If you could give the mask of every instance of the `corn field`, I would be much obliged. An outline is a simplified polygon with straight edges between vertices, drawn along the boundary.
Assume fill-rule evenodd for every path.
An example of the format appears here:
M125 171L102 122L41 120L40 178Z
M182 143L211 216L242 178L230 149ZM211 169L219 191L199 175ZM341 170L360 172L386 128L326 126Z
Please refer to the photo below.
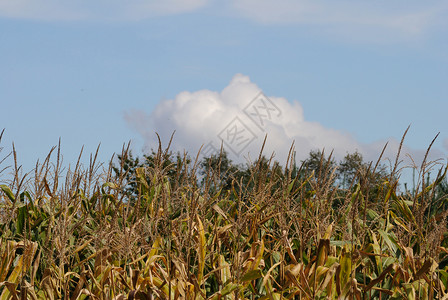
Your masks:
M12 180L0 180L0 299L297 299L448 299L448 274L447 195L439 188L446 180L447 165L443 165L435 179L426 181L428 170L434 164L424 161L417 171L421 179L413 192L399 192L399 153L389 177L374 181L368 175L375 171L375 164L357 175L349 187L342 189L335 184L335 170L322 164L320 174L293 167L292 160L278 173L271 160L251 165L246 181L234 176L229 188L224 188L218 170L211 168L198 180L199 160L180 159L175 163L167 162L168 149L158 148L151 166L126 169L123 163L114 165L119 172L113 172L113 163L105 166L97 163L95 154L91 156L90 164L82 166L79 162L66 170L61 167L59 150L54 148L42 163L38 163L32 173L23 175L18 165L15 151L11 154L16 164L3 171L13 173ZM135 194L127 192L132 177ZM126 147L121 154L122 159L129 155Z

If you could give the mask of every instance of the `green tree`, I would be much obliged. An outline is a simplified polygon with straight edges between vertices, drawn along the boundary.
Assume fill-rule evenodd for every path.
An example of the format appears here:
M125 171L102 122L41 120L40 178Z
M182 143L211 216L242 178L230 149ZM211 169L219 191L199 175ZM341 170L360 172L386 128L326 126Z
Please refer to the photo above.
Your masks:
M120 155L118 155L118 164L114 164L112 168L116 176L123 181L124 191L128 198L132 203L139 195L137 172L137 168L141 168L145 170L146 182L151 183L151 176L154 176L153 172L157 170L161 174L157 174L161 177L165 176L167 177L173 190L184 182L189 175L188 167L191 162L191 158L187 155L182 155L179 151L175 154L171 151L161 151L160 148L157 152L152 149L150 154L145 154L141 157L134 157L131 151L125 151Z
M348 188L353 182L357 176L359 172L363 172L367 168L367 164L363 160L363 156L357 151L353 153L348 153L340 163L339 163L337 171L338 178L342 184L343 188Z
M343 160L338 163L337 173L338 181L341 187L346 190L358 182L360 184L364 193L369 195L369 197L373 202L373 199L378 199L382 197L382 182L389 181L390 174L382 163L365 162L362 154L357 151L353 153L347 153Z
M238 180L243 176L242 167L243 166L234 164L230 158L228 157L228 153L224 150L218 155L212 155L208 157L204 157L199 164L199 174L201 178L201 186L207 189L216 191L220 189L227 191L231 190L233 181Z
M314 178L318 180L318 181L325 180L329 177L336 167L336 162L332 156L332 152L326 159L324 151L318 150L311 150L307 159L302 162L302 169L305 174L310 175L314 172Z

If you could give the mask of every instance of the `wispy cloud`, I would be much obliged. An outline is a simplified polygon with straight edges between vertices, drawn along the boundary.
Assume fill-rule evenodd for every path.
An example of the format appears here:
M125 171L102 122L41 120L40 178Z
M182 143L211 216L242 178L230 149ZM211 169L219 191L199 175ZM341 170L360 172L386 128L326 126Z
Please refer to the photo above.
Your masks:
M194 11L206 5L209 0L166 0L162 1L156 0L135 0L131 1L121 0L98 0L92 1L86 0L70 1L48 0L0 0L0 16L12 18L17 18L43 20L119 20L132 21L150 17L184 13Z
M374 35L408 38L418 36L426 32L434 26L444 26L448 17L448 3L444 1L429 1L425 2L419 1L353 1L349 0L337 1L307 0L232 0L232 7L235 13L258 22L269 24L298 24L314 26L326 32L335 34L348 36L356 34L358 39L362 34L368 35L367 39L372 39ZM376 40L382 37L378 36Z
M93 1L85 0L70 1L48 0L0 0L0 17L19 18L41 20L71 20L136 21L157 16L161 16L194 12L207 6L209 11L214 14L227 12L230 17L240 17L253 20L263 24L281 24L305 26L307 30L349 40L364 40L373 42L382 41L396 41L419 38L432 31L446 28L448 17L448 3L444 1L426 1L408 0L386 1L348 0L334 1L312 0L232 0L220 3L209 0L135 0L131 1L121 0L97 0Z
M173 148L180 151L186 150L194 156L202 145L207 149L203 151L218 150L223 142L224 148L232 155L232 159L239 162L244 162L249 158L253 159L257 157L264 138L267 133L267 144L264 152L268 156L275 152L276 160L285 163L290 147L294 142L298 160L304 160L311 149L321 149L325 148L328 153L333 150L336 158L342 159L347 152L361 151L368 160L376 160L385 144L390 142L384 157L394 159L399 147L399 142L393 138L369 144L360 143L350 133L325 127L320 123L307 121L301 104L297 101L291 102L284 98L278 97L266 97L261 93L261 89L246 76L238 73L221 92L202 90L194 92L181 92L174 99L161 101L153 112L133 111L125 113L125 120L143 137L147 149L156 148L157 142L155 131L165 140L176 130ZM426 151L413 149L404 146L403 155L408 153L419 162L423 157ZM442 152L435 150L432 157L439 158Z

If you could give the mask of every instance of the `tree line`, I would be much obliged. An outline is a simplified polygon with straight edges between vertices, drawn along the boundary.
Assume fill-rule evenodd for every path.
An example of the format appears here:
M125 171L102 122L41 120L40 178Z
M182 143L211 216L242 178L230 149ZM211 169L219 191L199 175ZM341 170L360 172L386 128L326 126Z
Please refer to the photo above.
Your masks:
M283 166L277 161L261 154L254 162L243 164L234 163L224 149L218 154L206 156L194 161L189 155L171 151L157 151L152 150L151 153L140 156L134 156L131 151L118 155L118 159L113 168L115 175L123 177L127 184L126 191L130 198L137 197L139 193L138 188L138 181L139 171L156 168L163 171L163 176L167 177L172 186L180 185L186 177L195 176L198 188L202 189L206 188L225 192L234 189L239 189L243 186L247 189L263 180L272 182L274 180L277 184L276 188L280 188L280 183L285 177L296 178L307 178L317 183L330 181L334 188L341 190L350 189L355 183L368 184L373 188L381 182L390 180L392 175L386 166L382 164L375 165L371 162L366 162L362 154L357 151L346 154L342 160L338 161L331 154L327 156L323 150L311 150L305 160L297 162L293 153L287 166ZM150 181L149 174L145 174L147 181Z

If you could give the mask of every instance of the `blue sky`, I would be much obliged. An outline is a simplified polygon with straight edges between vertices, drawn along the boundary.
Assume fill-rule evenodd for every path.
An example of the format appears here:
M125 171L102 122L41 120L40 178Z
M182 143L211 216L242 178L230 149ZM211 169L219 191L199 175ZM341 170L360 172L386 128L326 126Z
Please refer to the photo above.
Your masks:
M405 129L411 125L406 141L406 153L420 157L435 135L440 132L431 157L445 159L448 152L448 128L446 123L448 104L448 1L354 1L230 0L106 1L0 0L0 129L6 128L1 145L5 155L15 143L19 161L28 172L38 159L44 159L49 150L61 140L65 163L74 163L83 144L88 155L101 143L99 160L106 161L130 139L135 155L154 146L156 130L166 144L172 130L176 130L174 146L195 153L203 143L219 144L218 134L237 116L244 124L252 124L243 110L261 90L282 112L278 119L267 120L266 127L253 129L255 141L232 158L240 162L260 147L264 134L268 135L269 151L275 151L279 160L284 160L285 151L294 140L299 158L304 158L311 148L334 149L338 157L358 149L370 160L378 156L381 145L389 141L391 158Z

